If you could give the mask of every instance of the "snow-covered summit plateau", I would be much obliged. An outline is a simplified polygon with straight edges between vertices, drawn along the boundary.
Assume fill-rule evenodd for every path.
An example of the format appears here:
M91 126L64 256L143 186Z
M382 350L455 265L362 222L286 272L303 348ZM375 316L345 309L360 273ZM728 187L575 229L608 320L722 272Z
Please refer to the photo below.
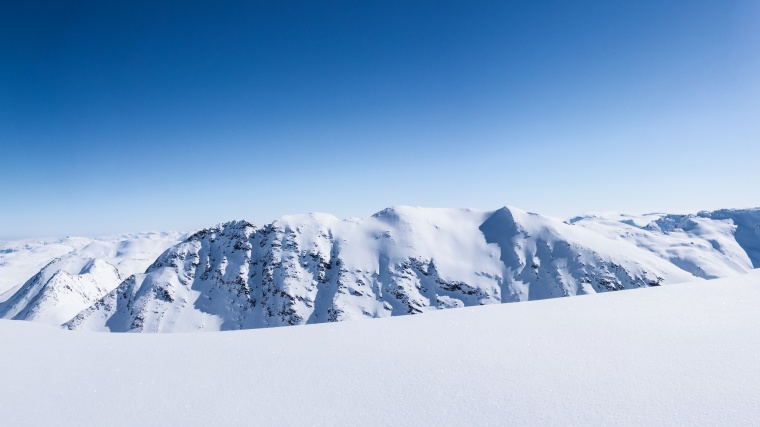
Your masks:
M118 266L98 256L83 256L83 249L75 249L62 258L88 259L86 264L51 262L0 305L0 317L46 321L73 329L124 332L164 332L243 329L415 314L439 309L580 295L739 275L760 266L760 209L702 212L695 215L588 215L563 221L507 207L492 211L393 207L366 218L339 219L327 214L288 215L260 228L246 221L229 222L193 233L176 244L170 242L157 250L152 260L126 274ZM75 294L76 298L45 299L41 288L60 289L54 295Z

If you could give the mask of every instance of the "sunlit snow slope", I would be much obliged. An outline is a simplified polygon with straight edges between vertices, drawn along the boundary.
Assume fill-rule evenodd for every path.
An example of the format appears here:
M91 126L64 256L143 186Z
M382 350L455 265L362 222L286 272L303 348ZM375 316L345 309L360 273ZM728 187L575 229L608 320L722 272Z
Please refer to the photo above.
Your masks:
M3 350L0 354L0 413L6 425L337 425L756 425L760 424L760 335L756 331L760 321L760 274L754 272L733 278L577 297L441 311L421 316L408 316L378 320L206 334L104 334L66 331L32 323L0 321Z
M751 269L760 267L760 209L744 209L742 210L722 210L711 212L701 212L695 215L652 214L644 215L628 215L616 214L581 216L572 219L570 223L588 228L612 239L627 241L652 252L698 277L707 278L727 277L745 273Z
M148 332L245 329L421 313L437 309L551 298L690 281L695 276L654 253L624 241L610 239L591 230L513 208L485 211L399 207L384 210L368 218L341 220L326 214L287 216L261 228L241 220L198 232L162 255L144 274L135 275L66 324L73 329Z
M44 254L52 254L72 247L70 251L58 255L24 283L6 300L0 303L0 318L22 320L32 320L57 325L65 322L119 285L125 279L135 273L143 272L159 254L179 241L180 235L176 233L142 233L95 239L67 238L50 245L33 246L26 252L19 250L11 251L5 254L17 256L6 261L6 269L25 270L27 265L37 264Z
M26 281L52 260L83 247L92 242L92 239L80 237L65 237L67 238L44 240L24 240L0 242L0 301L4 301Z
M654 286L743 274L760 265L760 209L724 210L687 215L659 214L637 215L587 215L563 221L509 207L491 211L393 207L366 218L339 219L327 214L289 215L260 227L245 221L230 222L195 232L180 241L176 233L150 233L100 240L69 238L51 242L8 242L0 245L0 285L11 290L0 296L0 317L65 325L71 329L123 332L171 332L228 330L317 323L413 314L449 308L543 299Z

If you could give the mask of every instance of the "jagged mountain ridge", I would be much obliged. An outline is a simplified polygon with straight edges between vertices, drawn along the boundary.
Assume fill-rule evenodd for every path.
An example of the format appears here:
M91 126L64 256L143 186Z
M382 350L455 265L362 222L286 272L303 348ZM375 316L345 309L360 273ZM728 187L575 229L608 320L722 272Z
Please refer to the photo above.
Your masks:
M27 239L15 241L0 242L0 302L4 301L17 291L28 279L36 274L52 260L71 252L82 248L93 241L92 239L81 237L66 237L55 239Z
M72 329L148 332L243 329L421 313L435 309L558 297L658 285L693 280L695 276L654 253L625 240L611 239L591 229L510 208L487 212L462 209L431 209L401 207L384 210L369 218L341 220L326 214L287 216L259 229L246 221L232 222L196 233L166 252L143 274L135 275L65 325Z
M96 239L74 238L64 239L63 243L74 242L75 246L69 251L51 260L6 300L0 303L0 318L20 320L30 320L57 325L62 324L118 286L122 281L133 274L143 271L162 252L179 241L182 236L178 233L141 233Z
M128 235L95 244L88 238L67 238L49 243L29 241L7 242L0 245L0 274L5 284L40 261L43 254L70 251L50 262L23 285L18 285L0 301L0 317L60 324L76 329L159 332L252 328L410 314L444 308L548 298L664 284L700 278L725 277L745 273L760 264L760 209L724 210L687 215L650 214L644 215L597 214L577 217L565 222L511 208L487 211L398 207L384 210L368 218L340 220L328 214L288 215L260 228L244 221L235 221L200 231L178 243L179 234L163 233L165 241L158 246L144 235Z

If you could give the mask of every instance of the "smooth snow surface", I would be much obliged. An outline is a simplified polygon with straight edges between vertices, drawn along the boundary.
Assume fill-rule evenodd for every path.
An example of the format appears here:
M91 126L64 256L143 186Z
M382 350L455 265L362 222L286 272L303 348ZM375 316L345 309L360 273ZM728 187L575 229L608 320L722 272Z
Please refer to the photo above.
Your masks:
M0 379L0 412L3 425L317 425L322 426L353 425L756 425L760 424L760 309L760 271L725 279L586 296L442 311L424 315L285 328L198 334L110 334L67 331L33 323L0 321Z

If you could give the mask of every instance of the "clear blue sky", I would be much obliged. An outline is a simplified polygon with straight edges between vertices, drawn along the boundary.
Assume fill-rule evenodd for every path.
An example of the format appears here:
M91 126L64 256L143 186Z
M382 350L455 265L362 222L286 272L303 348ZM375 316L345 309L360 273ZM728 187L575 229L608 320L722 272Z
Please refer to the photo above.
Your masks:
M272 1L262 2L132 1L33 1L1 3L0 13L0 239L50 235L87 235L162 229L186 230L242 217L262 225L283 214L322 211L342 217L365 216L390 205L493 208L508 204L558 217L588 211L679 211L760 205L760 1L430 1Z

